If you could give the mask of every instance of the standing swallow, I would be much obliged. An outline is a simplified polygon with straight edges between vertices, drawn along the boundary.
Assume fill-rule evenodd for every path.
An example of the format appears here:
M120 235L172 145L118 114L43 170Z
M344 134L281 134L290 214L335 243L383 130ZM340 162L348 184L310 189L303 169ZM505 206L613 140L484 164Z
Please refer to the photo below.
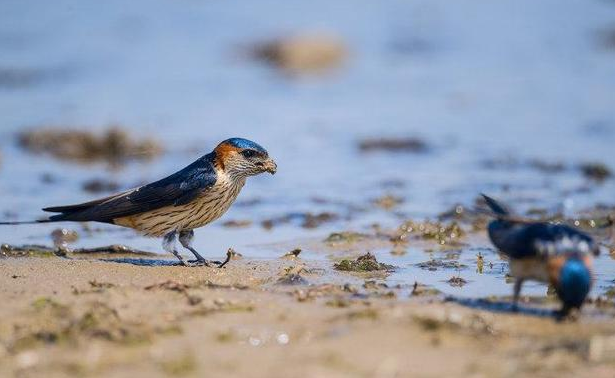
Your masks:
M517 218L503 205L490 197L483 195L487 204L497 218L488 224L488 232L491 242L510 260L510 273L516 280L514 286L514 307L516 311L522 284L526 280L534 280L551 284L556 290L557 295L562 302L561 315L565 315L573 308L579 309L582 305L591 288L593 279L592 266L593 256L599 255L599 247L590 236L577 229L564 225L530 221Z
M58 213L46 219L33 222L5 222L1 224L41 223L71 221L83 222L92 221L113 224L134 229L147 236L163 237L163 249L178 258L182 265L210 265L192 246L194 229L208 224L217 219L225 213L236 199L247 178L264 172L275 173L277 166L264 148L252 141L240 138L232 138L222 142L210 153L203 156L180 171L158 181L107 197L80 204L43 208L44 211ZM186 261L175 248L176 239L197 258L192 261Z

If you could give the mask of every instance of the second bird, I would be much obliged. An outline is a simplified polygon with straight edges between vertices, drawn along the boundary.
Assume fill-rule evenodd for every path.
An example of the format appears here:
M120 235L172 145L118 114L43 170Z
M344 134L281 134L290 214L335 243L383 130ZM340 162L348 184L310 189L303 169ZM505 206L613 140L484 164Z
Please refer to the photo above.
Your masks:
M554 287L559 298L563 302L559 315L566 315L572 308L580 308L589 292L593 281L592 264L593 256L599 254L599 247L590 236L579 230L565 225L525 220L517 217L513 214L502 204L487 196L483 196L496 219L488 224L488 233L491 241L500 251L509 258L510 273L515 278L514 293L514 309L516 309L522 285L525 280L533 280L548 283Z

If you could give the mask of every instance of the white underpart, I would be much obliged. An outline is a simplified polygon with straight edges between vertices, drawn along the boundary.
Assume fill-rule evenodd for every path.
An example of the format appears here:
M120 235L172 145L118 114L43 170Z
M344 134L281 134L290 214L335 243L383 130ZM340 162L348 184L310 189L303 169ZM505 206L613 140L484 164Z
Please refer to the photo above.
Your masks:
M538 240L534 243L537 250L542 257L549 257L566 254L577 253L582 255L590 253L590 246L588 242L576 236L571 237L565 236L554 241L548 241Z

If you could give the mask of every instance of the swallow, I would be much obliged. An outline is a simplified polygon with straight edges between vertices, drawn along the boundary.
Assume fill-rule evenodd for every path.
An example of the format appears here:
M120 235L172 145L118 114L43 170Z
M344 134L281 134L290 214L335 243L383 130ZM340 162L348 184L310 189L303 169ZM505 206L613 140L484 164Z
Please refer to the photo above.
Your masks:
M42 209L47 212L58 213L46 219L29 222L4 222L0 224L20 224L74 221L79 222L101 222L131 228L147 236L163 238L162 246L165 251L171 253L185 266L204 265L209 267L209 262L192 247L194 229L204 226L221 217L230 207L238 196L248 177L267 172L275 175L277 166L266 150L257 143L241 138L231 138L220 143L212 152L201 157L186 167L163 179L107 197L79 204L49 207ZM196 260L186 261L176 249L176 240L194 255Z
M504 205L490 197L483 194L485 200L496 219L490 222L488 226L488 234L491 241L499 251L508 257L511 276L515 277L513 303L513 309L516 310L522 285L525 280L534 280L547 283L554 287L562 305L559 315L566 316L573 308L580 309L591 288L593 281L592 261L600 252L598 244L587 234L575 228L565 225L525 220L517 217Z

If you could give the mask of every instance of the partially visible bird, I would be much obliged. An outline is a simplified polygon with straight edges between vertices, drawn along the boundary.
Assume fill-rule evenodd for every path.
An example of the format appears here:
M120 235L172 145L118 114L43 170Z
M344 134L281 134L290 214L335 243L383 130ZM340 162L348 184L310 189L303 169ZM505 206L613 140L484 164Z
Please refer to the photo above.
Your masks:
M551 284L555 289L558 296L562 303L560 315L566 315L573 308L579 309L582 305L591 288L593 279L592 263L593 257L599 255L599 247L588 234L566 225L525 220L517 217L505 206L492 198L483 194L484 199L496 218L488 224L488 230L489 238L499 251L508 257L510 261L510 274L515 277L513 306L516 311L522 285L525 280L534 280Z
M231 138L222 142L210 153L203 156L181 170L161 180L101 199L79 204L44 208L43 211L59 213L46 219L32 222L4 222L0 224L15 224L72 221L82 222L91 221L109 223L134 229L148 236L163 237L163 248L179 259L180 263L187 266L198 265L209 265L209 262L192 247L194 229L208 224L217 219L226 212L235 200L246 181L247 177L266 172L274 174L278 166L265 149L256 143L243 138ZM186 261L175 248L176 239L197 258L193 261Z

